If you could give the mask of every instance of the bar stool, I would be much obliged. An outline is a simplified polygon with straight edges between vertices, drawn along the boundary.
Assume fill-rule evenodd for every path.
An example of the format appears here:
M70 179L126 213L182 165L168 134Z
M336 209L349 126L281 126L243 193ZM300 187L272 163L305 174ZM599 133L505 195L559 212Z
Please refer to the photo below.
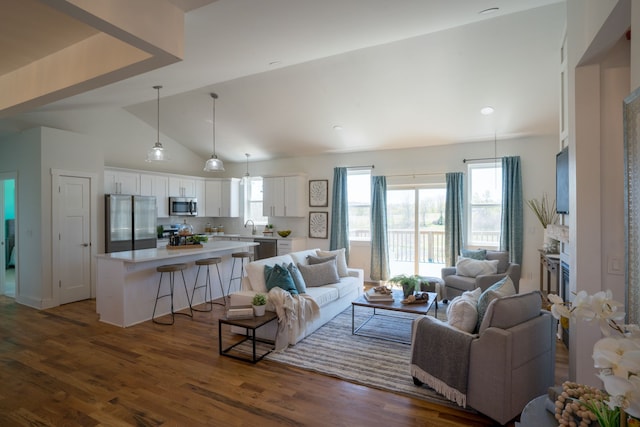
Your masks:
M161 273L152 317L152 321L155 323L165 325L173 325L175 315L180 314L193 317L193 313L184 276L183 270L187 269L187 264L181 263L177 264L174 264L159 266L155 270ZM174 312L174 276L176 271L180 271L182 278L185 291L189 305L190 313ZM171 300L171 322L161 322L155 319L155 314L158 300L169 296ZM162 280L164 273L169 273L169 293L160 296L160 292L162 284Z
M231 275L228 287L227 294L228 296L230 293L231 285L234 280L238 279L242 280L244 273L244 260L246 259L250 261L251 254L248 252L238 252L236 253L232 253L233 262L231 271ZM241 264L240 265L240 270L239 275L234 277L234 272L237 259L240 259Z
M226 306L226 300L220 274L218 265L223 261L220 257L213 257L197 260L195 263L198 267L197 273L191 297L190 304L194 311L203 312L208 312L213 310L213 304L216 304ZM218 278L223 298L224 303L217 302L213 302L212 288L211 285L210 268L211 264L216 266ZM209 309L199 309L193 308L193 302L196 289L200 289L201 288L205 288L204 296L205 300L204 304ZM205 284L198 286L198 277L202 266L206 266L206 275ZM207 293L208 292L209 296L207 299Z

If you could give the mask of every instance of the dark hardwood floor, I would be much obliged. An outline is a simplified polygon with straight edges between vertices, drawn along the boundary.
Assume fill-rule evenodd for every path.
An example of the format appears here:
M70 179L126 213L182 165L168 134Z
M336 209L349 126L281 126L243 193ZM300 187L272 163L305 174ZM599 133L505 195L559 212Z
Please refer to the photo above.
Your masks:
M217 318L223 314L223 307L217 306L212 313L195 313L194 320L179 315L174 326L162 326L148 322L124 329L99 322L93 299L40 311L17 304L10 298L0 296L0 384L0 425L5 426L240 426L302 426L486 426L494 424L485 417L432 404L416 399L365 387L267 361L254 365L218 355L217 334Z

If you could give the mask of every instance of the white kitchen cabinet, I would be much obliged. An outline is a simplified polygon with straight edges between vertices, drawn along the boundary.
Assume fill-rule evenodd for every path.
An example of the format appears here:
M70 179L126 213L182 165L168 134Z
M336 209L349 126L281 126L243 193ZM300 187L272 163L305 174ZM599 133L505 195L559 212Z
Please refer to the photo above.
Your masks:
M263 177L263 215L270 217L303 217L306 213L305 207L306 193L306 177L301 175L296 176L276 177Z
M196 180L184 177L179 177L169 176L169 196L174 197L196 197Z
M300 237L293 237L295 238L279 239L277 241L277 256L288 254L292 252L302 251L302 250L306 249L306 238Z
M147 174L140 174L140 194L143 195L156 197L157 216L163 218L169 217L168 204L168 177L166 176Z
M206 216L213 217L239 217L239 179L233 178L228 179L205 180L205 210Z
M141 174L116 170L105 170L104 175L104 190L105 194L123 194L140 195L140 175Z
M195 194L198 204L198 208L197 217L202 217L206 216L205 207L206 200L205 183L204 179L195 179Z

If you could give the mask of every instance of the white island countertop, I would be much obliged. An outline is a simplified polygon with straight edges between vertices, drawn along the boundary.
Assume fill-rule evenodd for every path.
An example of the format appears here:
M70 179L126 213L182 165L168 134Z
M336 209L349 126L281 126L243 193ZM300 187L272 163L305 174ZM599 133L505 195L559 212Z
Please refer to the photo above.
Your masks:
M217 240L204 243L202 248L174 249L159 248L143 249L102 254L98 254L97 258L117 260L127 263L138 263L182 257L188 255L205 254L215 252L245 248L249 246L256 246L260 243L249 242Z

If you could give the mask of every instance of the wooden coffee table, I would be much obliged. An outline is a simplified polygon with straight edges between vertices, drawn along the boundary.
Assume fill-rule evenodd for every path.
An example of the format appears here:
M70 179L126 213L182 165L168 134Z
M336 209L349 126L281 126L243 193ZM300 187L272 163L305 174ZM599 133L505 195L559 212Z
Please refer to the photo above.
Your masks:
M437 318L437 311L438 307L437 296L436 292L428 292L429 298L428 303L416 304L402 304L401 302L404 298L402 290L393 290L392 293L394 300L392 301L375 302L367 300L364 294L360 296L352 302L352 334L382 339L409 344L409 342L391 337L367 334L359 331L375 316L379 315L394 316L389 314L381 314L377 311L384 311L408 313L420 315L426 315L433 305L435 310L434 314ZM363 323L356 327L355 322L355 307L366 307L374 310L372 313Z

